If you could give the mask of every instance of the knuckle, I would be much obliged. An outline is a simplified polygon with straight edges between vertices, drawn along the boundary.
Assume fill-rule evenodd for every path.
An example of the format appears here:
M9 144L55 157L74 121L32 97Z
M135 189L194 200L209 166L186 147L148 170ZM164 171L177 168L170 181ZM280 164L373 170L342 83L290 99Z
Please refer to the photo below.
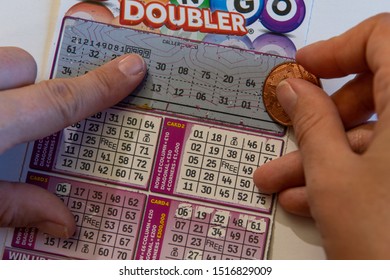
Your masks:
M63 119L64 123L69 125L73 123L75 119L77 119L80 114L80 110L83 106L83 99L81 98L78 90L72 79L64 80L66 79L53 79L55 80L46 81L39 83L41 88L41 92L47 100L51 109L55 111L56 115L57 116Z
M379 113L387 106L388 106L389 101L390 87L390 81L388 78L390 75L390 67L382 67L375 73L374 80L374 87L373 89L375 104L377 107L378 114Z
M306 111L305 113L295 115L293 120L295 132L296 139L299 147L300 147L305 144L305 139L309 139L312 135L318 133L318 130L321 129L321 123L322 119L321 116L311 109L310 111Z
M15 219L15 214L13 210L12 212L13 207L12 202L10 201L10 197L11 196L7 195L7 191L9 195L10 191L12 191L12 187L11 183L5 182L1 182L0 193L0 227L9 227L13 226L13 222Z
M116 87L117 82L113 80L113 78L112 74L99 68L95 70L88 73L87 75L90 82L90 86L92 87L92 91L96 96L97 98L101 98L115 90L115 85Z

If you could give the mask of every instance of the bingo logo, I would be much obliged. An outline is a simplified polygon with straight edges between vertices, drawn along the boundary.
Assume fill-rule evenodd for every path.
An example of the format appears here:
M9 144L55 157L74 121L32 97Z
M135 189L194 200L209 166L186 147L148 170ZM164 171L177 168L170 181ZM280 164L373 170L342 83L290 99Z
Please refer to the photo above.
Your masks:
M265 27L272 32L281 33L288 33L298 28L305 18L306 10L304 0L228 0L224 1L214 0L210 0L210 7L212 11L222 10L223 11L237 12L243 15L246 20L246 27L258 21Z
M199 31L207 33L216 33L236 35L244 35L248 32L246 28L244 16L239 13L217 10L212 13L209 9L202 9L188 5L183 5L165 4L158 2L150 2L146 4L138 1L121 0L121 10L120 23L126 25L136 25L142 23L153 28L159 28L164 25L173 30L195 31ZM199 0L192 0L192 2L199 2Z
M164 25L171 30L200 31L207 33L216 33L234 35L244 35L248 32L247 27L254 23L259 22L266 28L272 32L281 33L288 33L298 28L305 18L306 10L304 0L169 0L145 0L141 1L129 0L121 0L121 14L120 18L121 24L128 25L136 25L142 23L153 28L159 28Z

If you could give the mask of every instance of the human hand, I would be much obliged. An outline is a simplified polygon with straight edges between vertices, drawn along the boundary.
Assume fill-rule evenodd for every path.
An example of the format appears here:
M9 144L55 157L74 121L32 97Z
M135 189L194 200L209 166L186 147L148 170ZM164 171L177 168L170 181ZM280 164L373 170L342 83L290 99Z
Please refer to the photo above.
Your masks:
M36 65L32 56L20 49L11 47L0 48L0 154L16 144L41 138L49 135L117 103L133 91L142 80L146 72L146 66L142 58L137 55L128 55L120 57L93 71L83 76L69 79L56 79L33 84L36 77ZM0 182L0 227L18 227L22 226L35 227L47 233L60 237L68 238L75 232L75 222L73 216L66 206L54 195L36 186L20 183Z
M390 258L390 174L388 170L390 163L389 145L390 141L390 14L381 14L367 20L340 36L308 46L297 53L297 61L309 71L322 78L335 78L357 73L358 75L330 98L324 91L306 81L293 79L282 82L277 89L277 98L292 120L299 150L258 168L254 175L255 184L265 193L279 192L279 202L286 210L299 214L311 214L319 229L328 258L367 259ZM374 111L378 114L378 123L364 124Z

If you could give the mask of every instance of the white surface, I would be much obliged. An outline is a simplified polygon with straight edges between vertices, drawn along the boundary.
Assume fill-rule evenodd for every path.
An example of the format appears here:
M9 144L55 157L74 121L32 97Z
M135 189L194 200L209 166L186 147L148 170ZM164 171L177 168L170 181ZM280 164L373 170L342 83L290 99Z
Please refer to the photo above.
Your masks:
M33 1L17 0L8 1L0 0L2 7L0 13L0 46L12 45L21 47L29 51L36 59L39 68L38 81L47 76L47 66L50 59L49 51L54 40L52 36L55 25L59 0L37 0ZM362 20L379 12L390 11L390 1L379 1L346 0L342 1L330 0L315 0L312 13L311 24L308 35L308 43L338 35ZM270 258L275 259L324 259L325 255L321 247L321 241L313 222L309 219L297 217L285 213L282 209L278 208L276 214L273 240ZM17 180L23 159L25 146L21 145L0 156L0 180ZM344 80L325 81L324 86L329 92L333 92ZM2 231L0 231L0 252L2 241Z

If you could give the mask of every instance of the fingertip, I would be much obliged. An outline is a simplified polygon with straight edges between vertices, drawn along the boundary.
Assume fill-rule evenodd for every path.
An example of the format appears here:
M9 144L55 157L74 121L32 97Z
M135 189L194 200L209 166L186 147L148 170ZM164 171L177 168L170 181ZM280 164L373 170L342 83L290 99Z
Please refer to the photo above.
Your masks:
M73 215L65 204L57 196L38 186L22 183L12 183L2 182L0 185L0 226L9 227L32 227L37 228L43 232L48 233L57 237L68 238L72 236L76 229L76 223Z
M120 58L118 65L119 70L124 74L127 76L145 75L146 71L146 64L144 60L140 55L136 54L131 54Z
M286 211L292 214L305 217L311 217L310 208L308 202L307 193L305 187L296 187L294 188L290 188L283 191L279 193L278 197L278 201L281 207Z
M255 185L261 193L270 194L274 193L274 192L271 186L268 182L268 180L269 176L267 176L268 172L267 164L259 167L255 170L253 176L253 180Z
M8 89L33 84L35 81L37 73L37 65L32 55L28 52L18 47L0 47L0 90Z
M59 238L63 238L67 239L73 236L74 233L76 228L74 222L72 223L61 223L59 224L54 222L46 221L45 222L41 222L37 224L33 225L35 227L42 232L52 235Z

